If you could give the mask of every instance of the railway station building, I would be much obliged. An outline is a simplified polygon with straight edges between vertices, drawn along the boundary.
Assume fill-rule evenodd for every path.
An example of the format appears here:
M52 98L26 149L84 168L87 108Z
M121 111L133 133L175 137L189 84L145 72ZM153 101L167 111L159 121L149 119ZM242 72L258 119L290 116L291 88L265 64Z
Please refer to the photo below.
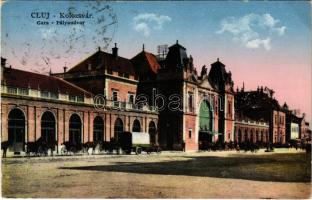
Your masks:
M273 97L270 88L259 88L255 91L233 90L234 84L231 73L225 65L218 59L208 67L204 65L199 73L194 65L193 57L187 54L186 48L177 42L168 48L166 55L158 56L146 51L143 44L142 51L130 59L119 56L117 44L113 47L111 53L105 52L99 48L95 53L70 68L65 67L62 73L52 73L45 75L17 69L7 65L5 59L1 57L1 140L9 145L8 155L24 155L27 143L42 140L48 143L55 144L53 149L54 153L60 153L61 146L64 142L81 143L103 141L111 141L121 132L142 132L150 134L150 143L158 145L165 150L178 150L195 151L201 149L202 143L221 142L266 141L285 143L287 139L286 134L286 112ZM300 130L305 129L307 121L301 120ZM302 130L298 135L304 135Z

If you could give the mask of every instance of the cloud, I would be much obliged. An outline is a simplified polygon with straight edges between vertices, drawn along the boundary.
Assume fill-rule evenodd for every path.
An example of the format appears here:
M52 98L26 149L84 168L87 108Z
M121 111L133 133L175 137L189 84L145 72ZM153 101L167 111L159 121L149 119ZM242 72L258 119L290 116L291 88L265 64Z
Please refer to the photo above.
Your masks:
M286 30L286 26L279 26L280 20L273 18L270 14L266 13L262 15L251 13L239 18L233 17L227 17L221 21L221 28L217 32L218 34L229 33L233 36L233 41L242 43L245 47L254 49L262 47L266 50L271 50L271 37L275 34L279 36L284 35Z
M256 39L248 41L247 40L246 47L251 48L260 48L258 47L263 46L266 50L270 50L271 48L271 44L270 46L271 39L269 38L265 38L267 39Z
M161 30L164 23L172 21L170 20L172 19L168 16L164 15L160 15L153 13L141 13L133 18L133 29L138 32L142 34L146 37L148 37L150 34L152 30Z
M283 27L275 28L275 29L281 37L282 34L283 35L284 35L286 28L285 26L281 26Z
M279 21L280 20L275 20L271 15L266 13L266 14L263 15L261 20L261 16L258 17L260 17L259 21L265 23L263 24L269 27L274 27Z
M134 30L136 30L136 31L141 33L146 37L150 35L150 29L148 25L144 22L140 23L135 25L137 26L134 26Z

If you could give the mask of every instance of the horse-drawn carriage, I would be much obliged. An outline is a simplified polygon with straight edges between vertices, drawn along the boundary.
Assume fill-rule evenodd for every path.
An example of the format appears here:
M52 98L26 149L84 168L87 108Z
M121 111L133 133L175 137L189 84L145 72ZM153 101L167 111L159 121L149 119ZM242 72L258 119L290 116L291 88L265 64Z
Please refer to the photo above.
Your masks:
M120 132L116 138L111 138L110 142L106 141L89 142L77 144L78 143L72 143L68 141L63 143L61 149L61 155L73 155L77 153L99 154L104 153L112 154L112 153L116 152L116 154L126 153L127 154L131 154L131 152L135 152L137 154L141 154L143 151L149 154L153 152L159 153L162 151L158 145L150 143L150 136L148 133L136 132Z
M118 153L120 149L127 154L131 154L131 152L135 152L137 155L142 153L142 151L144 151L148 154L152 153L153 152L160 153L161 151L160 147L158 145L150 143L150 136L148 133L138 132L123 132L118 134L118 146L119 148Z
M29 156L33 155L36 156L44 156L53 155L53 151L55 151L56 144L56 140L55 142L48 142L41 138L34 142L30 142L26 143L26 155Z
M99 141L82 143L78 143L74 141L67 141L61 144L61 148L58 154L65 155L86 154L111 154L115 153L119 154L123 153L127 154L131 154L131 152L135 152L137 154L141 154L143 151L149 154L153 152L160 153L161 151L159 146L150 142L150 136L148 133L138 132L122 132L117 135L116 139L112 137L110 141ZM26 156L44 156L53 155L57 148L57 141L50 142L52 141L47 142L44 138L39 138L37 141L25 143ZM3 157L6 157L6 152L10 145L7 141L6 142L2 142L1 147L3 151Z

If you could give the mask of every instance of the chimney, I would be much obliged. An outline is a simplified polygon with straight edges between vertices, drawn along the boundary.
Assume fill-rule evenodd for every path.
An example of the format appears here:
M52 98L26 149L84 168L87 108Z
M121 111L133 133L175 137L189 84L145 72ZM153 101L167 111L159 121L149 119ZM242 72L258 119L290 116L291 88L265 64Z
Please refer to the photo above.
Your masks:
M62 68L64 69L64 73L66 73L67 69L66 65Z
M194 66L193 63L193 59L191 55L190 56L189 60L190 66L191 71L192 70Z
M112 49L112 54L116 59L118 56L118 52L117 43L115 43L115 47L113 48Z
M6 59L1 57L1 67L5 67L6 63Z

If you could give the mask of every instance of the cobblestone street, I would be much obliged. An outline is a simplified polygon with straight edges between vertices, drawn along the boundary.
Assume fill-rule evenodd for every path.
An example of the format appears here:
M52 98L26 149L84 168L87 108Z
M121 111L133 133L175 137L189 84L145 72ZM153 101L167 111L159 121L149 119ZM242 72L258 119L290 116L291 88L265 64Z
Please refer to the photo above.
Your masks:
M7 197L21 197L90 198L196 198L310 198L310 155L302 152L298 153L294 150L277 150L276 153L266 153L260 152L256 154L240 152L212 152L190 153L174 153L164 152L159 155L155 154L149 155L122 155L80 156L40 158L8 158L2 160L2 196Z

